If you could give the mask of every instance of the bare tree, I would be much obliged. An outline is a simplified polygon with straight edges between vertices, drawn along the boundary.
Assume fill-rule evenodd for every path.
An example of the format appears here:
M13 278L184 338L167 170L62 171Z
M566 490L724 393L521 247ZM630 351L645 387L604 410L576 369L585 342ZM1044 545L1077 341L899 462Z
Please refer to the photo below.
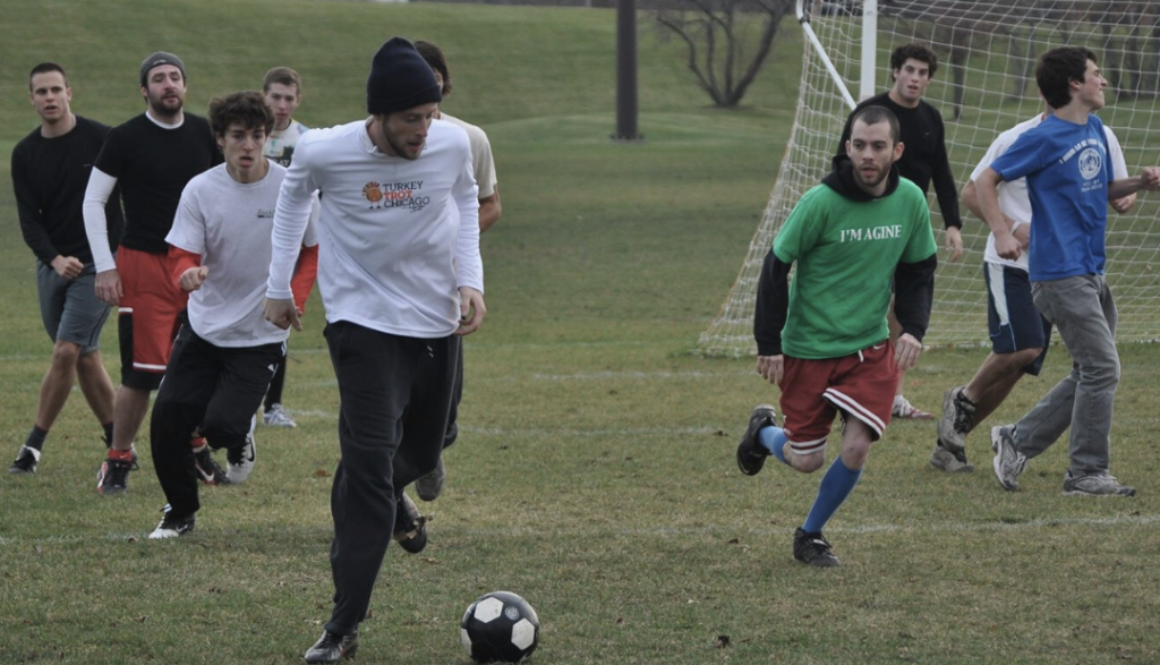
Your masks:
M688 55L687 65L695 76L698 86L706 92L718 107L734 107L738 105L760 70L771 49L781 20L793 7L793 0L673 0L668 8L655 11L656 20L665 32L670 31L684 41Z

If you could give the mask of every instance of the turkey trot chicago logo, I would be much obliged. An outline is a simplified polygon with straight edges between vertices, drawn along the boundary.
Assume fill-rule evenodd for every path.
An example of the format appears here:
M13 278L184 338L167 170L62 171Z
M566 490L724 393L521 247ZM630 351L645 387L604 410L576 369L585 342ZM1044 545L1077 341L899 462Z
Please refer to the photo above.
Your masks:
M363 186L362 193L370 204L370 209L382 209L407 208L412 212L418 212L425 208L430 202L430 197L421 195L423 181L414 181L382 184L378 182L372 181Z

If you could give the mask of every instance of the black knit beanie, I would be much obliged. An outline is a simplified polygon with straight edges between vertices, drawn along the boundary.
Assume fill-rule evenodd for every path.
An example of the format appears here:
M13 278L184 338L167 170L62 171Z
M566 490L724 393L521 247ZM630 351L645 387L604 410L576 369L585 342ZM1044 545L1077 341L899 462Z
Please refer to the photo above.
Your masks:
M393 37L382 45L374 57L367 83L367 109L370 114L387 114L442 100L441 90L430 67L421 56L410 41L400 37Z

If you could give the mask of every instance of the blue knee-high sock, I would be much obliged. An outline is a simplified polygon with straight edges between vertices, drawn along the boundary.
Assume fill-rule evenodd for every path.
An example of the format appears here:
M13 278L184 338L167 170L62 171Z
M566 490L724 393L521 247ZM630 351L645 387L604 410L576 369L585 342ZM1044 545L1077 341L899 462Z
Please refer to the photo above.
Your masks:
M784 446L787 440L786 436L783 429L775 426L769 426L761 429L758 434L758 441L764 447L782 463L786 463L784 455Z
M847 467L839 456L832 464L823 478L820 485L817 497L802 529L808 533L819 533L848 496L860 478L862 469L851 470Z

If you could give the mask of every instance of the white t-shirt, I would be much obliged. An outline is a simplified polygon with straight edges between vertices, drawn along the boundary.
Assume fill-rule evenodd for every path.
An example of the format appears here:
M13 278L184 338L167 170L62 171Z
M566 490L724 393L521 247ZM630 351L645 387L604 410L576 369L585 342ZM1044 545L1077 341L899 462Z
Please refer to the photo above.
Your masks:
M452 123L464 128L468 135L472 153L473 171L479 190L479 198L488 198L494 194L497 178L493 155L489 141L485 132L480 128L441 111L441 119Z
M273 234L274 253L267 292L269 298L290 299L290 279L310 210L311 193L321 189L318 282L328 322L347 321L390 334L416 338L441 338L455 333L460 318L460 286L483 290L483 268L479 250L478 196L466 131L448 122L432 122L425 147L415 161L379 152L367 132L367 121L361 120L336 127L310 130L300 140L278 197Z
M292 120L286 129L281 131L272 131L267 138L263 152L265 156L286 167L291 164L294 151L300 138L309 128L297 121Z
M1010 182L1001 182L998 188L999 205L1003 214L1017 223L1030 224L1032 220L1032 210L1025 178L1020 178ZM1042 113L1015 126L999 135L970 176L970 180L974 181L1024 133L1037 126L1044 120ZM995 248L995 238L992 232L988 237L984 257L985 262L1013 267L1029 272L1029 253L1025 251L1021 252L1019 258L1014 261L1000 257ZM1109 127L1104 126L1113 166L1112 178L1122 178L1127 176L1127 168L1122 149L1114 133Z
M193 178L183 191L172 228L166 238L168 243L180 249L202 255L201 265L208 268L207 278L201 288L190 294L188 305L190 325L198 336L219 347L249 347L285 341L289 333L264 320L263 303L272 248L271 235L275 207L286 169L270 160L268 173L261 181L245 184L234 181L223 163Z

